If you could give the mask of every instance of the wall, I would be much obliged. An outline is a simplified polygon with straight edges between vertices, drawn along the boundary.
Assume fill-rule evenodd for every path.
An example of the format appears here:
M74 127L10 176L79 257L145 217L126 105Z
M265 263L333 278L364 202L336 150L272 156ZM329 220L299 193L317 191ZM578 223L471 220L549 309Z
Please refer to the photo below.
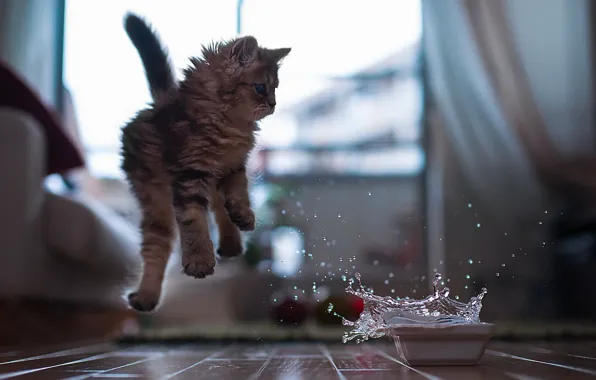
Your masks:
M395 247L407 236L400 236L396 223L397 219L414 224L421 211L421 192L418 179L414 177L406 178L371 179L311 180L303 182L296 186L296 194L286 202L286 212L292 222L304 230L306 247L315 259L305 261L305 271L324 272L318 266L322 262L331 263L336 270L340 265L351 270L354 264L360 271L366 271L367 265L364 254L366 250L376 246ZM422 275L426 275L426 260L420 260L412 271ZM351 265L347 259L356 255L356 259Z

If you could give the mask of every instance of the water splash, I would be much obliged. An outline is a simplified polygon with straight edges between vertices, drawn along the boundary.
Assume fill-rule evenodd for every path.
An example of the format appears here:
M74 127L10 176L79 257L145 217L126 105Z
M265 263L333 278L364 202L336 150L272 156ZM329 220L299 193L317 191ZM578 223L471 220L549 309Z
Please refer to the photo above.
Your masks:
M345 333L341 340L345 343L355 338L358 342L372 338L379 338L383 336L391 325L404 324L428 325L445 324L480 323L479 315L482 307L482 300L487 292L486 288L482 288L481 294L471 298L467 304L449 298L449 289L446 287L439 289L442 278L441 274L437 273L433 285L433 294L421 300L407 299L395 299L391 297L383 297L375 295L370 291L366 290L362 284L360 274L356 273L357 288L353 289L354 281L350 281L345 291L364 300L364 309L357 321L350 321L344 318L342 319L343 325L354 327L351 331Z

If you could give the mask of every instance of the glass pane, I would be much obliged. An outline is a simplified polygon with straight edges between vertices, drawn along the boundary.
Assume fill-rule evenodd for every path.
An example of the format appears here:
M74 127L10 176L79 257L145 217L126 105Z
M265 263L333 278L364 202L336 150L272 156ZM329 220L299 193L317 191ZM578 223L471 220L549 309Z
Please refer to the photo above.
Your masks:
M421 21L419 1L390 2L382 0L348 2L333 0L323 2L307 1L245 0L241 14L242 34L254 34L264 46L292 46L291 59L286 60L280 73L281 85L277 92L279 110L263 122L260 142L265 148L304 147L364 149L362 145L416 143L420 136L420 117L422 110L422 93L416 67L418 61ZM93 150L118 152L120 127L151 99L138 56L121 26L123 14L130 10L145 15L158 29L169 50L174 64L179 70L187 65L189 56L200 54L201 45L219 39L233 37L236 33L236 0L201 2L178 0L168 3L167 8L175 7L183 12L164 12L166 5L159 1L128 0L120 2L67 2L65 49L65 82L72 91L82 129L81 133L85 145ZM118 161L107 153L94 157L91 169L95 175L119 177ZM368 172L364 167L344 172L349 175ZM209 14L196 22L198 14ZM401 155L397 154L391 159L399 160ZM194 32L187 32L190 24ZM280 172L271 167L269 172Z
M265 150L261 161L255 164L271 175L278 176L329 173L336 175L398 175L419 173L423 166L421 158L410 159L408 153L413 148L397 149L398 144L419 144L423 94L418 69L420 51L421 23L420 4L416 1L392 2L377 0L371 2L309 1L245 0L242 10L242 33L254 35L267 46L292 46L291 57L283 65L283 74L277 94L280 107L276 114L263 121L260 141ZM363 153L369 150L376 150L380 146L387 148L377 156L389 160L390 165L375 159L373 153ZM345 150L340 153L324 152L337 149ZM313 148L322 151L317 154L309 153ZM375 167L374 162L379 162L382 167Z
M102 155L94 155L91 167L92 173L98 176L120 177L119 161L114 159L119 150L120 127L151 100L141 63L137 53L127 36L122 25L124 15L130 10L145 16L157 28L170 53L172 61L179 74L188 65L190 56L200 55L202 44L207 44L214 40L234 37L236 27L236 0L201 1L173 0L168 2L153 0L137 0L92 2L71 0L66 5L64 72L65 83L72 92L81 128L81 134L85 146L92 150L102 150Z

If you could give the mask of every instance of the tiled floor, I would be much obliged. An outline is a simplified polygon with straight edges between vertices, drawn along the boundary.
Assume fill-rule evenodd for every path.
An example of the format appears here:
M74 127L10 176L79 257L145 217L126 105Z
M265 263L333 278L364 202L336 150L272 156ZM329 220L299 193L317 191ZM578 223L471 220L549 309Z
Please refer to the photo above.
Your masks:
M395 358L395 349L391 344L331 345L309 343L299 344L259 344L205 345L200 344L119 346L114 344L99 344L76 347L58 347L32 350L0 352L0 379L45 379L133 378L144 379L277 379L281 380L354 379L508 379L528 380L541 379L573 379L596 378L596 343L557 343L513 344L492 342L479 365L475 367L428 367L412 368L405 365Z

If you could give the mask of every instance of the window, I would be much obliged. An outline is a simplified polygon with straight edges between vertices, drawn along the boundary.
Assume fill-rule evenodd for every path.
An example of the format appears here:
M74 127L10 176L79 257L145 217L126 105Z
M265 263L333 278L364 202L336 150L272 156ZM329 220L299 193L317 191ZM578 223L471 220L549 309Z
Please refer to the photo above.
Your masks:
M101 177L120 178L118 150L120 127L150 100L140 60L122 28L122 18L129 9L146 16L155 25L170 51L175 66L180 69L187 65L189 56L200 54L201 44L235 35L239 20L242 34L254 34L264 46L291 46L293 51L283 66L278 97L279 111L263 122L261 143L265 153L259 157L266 160L265 173L272 176L308 174L310 170L343 175L392 175L415 174L421 171L424 161L419 143L422 96L418 67L421 32L420 1L391 2L380 0L346 2L337 0L314 1L245 0L237 21L237 0L160 2L135 0L90 3L67 1L65 40L65 83L73 93L82 129L82 135L92 173ZM365 151L366 142L379 136L395 136L393 147L379 154L396 162L382 170L371 169L369 163L375 153ZM311 169L304 169L304 164L286 165L287 155L300 154L312 162ZM355 157L362 156L362 166L333 164L343 157ZM279 154L280 147L290 150L287 154ZM311 152L322 147L330 152ZM337 148L348 149L340 153L334 152ZM320 159L337 155L335 159Z
M265 175L274 178L328 175L353 177L417 175L424 169L424 153L420 143L423 96L419 66L420 59L421 13L419 1L390 2L381 0L348 2L333 0L323 2L303 1L245 0L242 12L242 33L263 36L262 42L274 46L288 44L293 48L291 55L284 64L278 104L282 105L276 114L262 123L264 152L255 165L264 168ZM285 139L283 144L277 144L278 134L287 125L292 125L292 137Z
M120 129L134 114L151 100L140 58L127 36L122 25L124 15L130 11L146 16L158 30L171 55L172 60L179 74L187 66L189 56L200 55L201 45L216 40L233 37L236 31L236 0L200 1L173 0L168 2L137 0L94 2L67 0L65 22L64 80L73 95L91 173L102 178L123 178L120 170L119 145Z
M350 270L338 259L347 255L359 257L358 267L379 262L377 269L390 267L402 253L404 241L422 240L424 150L422 144L423 88L419 67L421 48L421 0L354 0L256 0L168 1L130 0L95 2L67 1L65 49L65 80L74 97L90 169L95 176L118 180L123 178L119 168L119 138L121 126L151 99L140 60L122 27L123 17L128 10L146 16L156 28L170 51L173 63L179 72L188 65L188 57L200 54L202 44L235 36L239 24L242 35L254 35L262 45L270 47L291 47L292 51L281 67L276 113L262 121L258 151L251 156L250 166L261 174L261 186L253 188L255 208L263 208L261 228L275 227L273 222L262 222L277 211L271 209L272 188L279 185L286 189L280 197L289 204L286 215L291 223L283 225L290 229L297 226L303 234L300 241L286 229L275 235L276 247L277 272L290 274L300 265L302 273L323 273L316 265L322 261ZM410 230L408 237L397 236L391 226L393 219L400 219ZM133 202L115 192L110 202L123 208ZM426 273L424 256L420 250L414 271ZM298 257L305 251L317 260ZM386 263L374 255L382 250Z

